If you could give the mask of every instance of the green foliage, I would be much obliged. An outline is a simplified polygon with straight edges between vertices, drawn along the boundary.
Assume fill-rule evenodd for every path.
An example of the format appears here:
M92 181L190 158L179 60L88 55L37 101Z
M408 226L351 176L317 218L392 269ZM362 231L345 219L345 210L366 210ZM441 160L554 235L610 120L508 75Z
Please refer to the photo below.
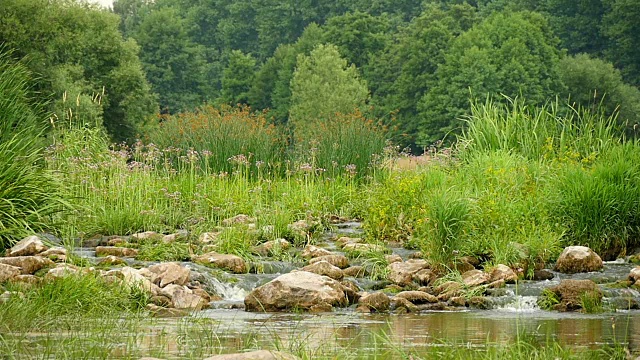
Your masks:
M240 104L247 104L249 99L249 92L254 81L256 64L255 60L250 55L246 55L239 51L235 50L231 52L228 65L223 72L221 96L221 102L233 105Z
M437 81L431 90L424 96L419 105L423 121L419 130L419 143L427 145L442 138L451 132L459 132L462 125L458 117L468 113L468 97L483 98L489 95L503 94L513 97L520 95L533 103L543 103L550 95L562 90L563 86L558 77L558 64L560 53L555 47L557 42L544 18L539 14L527 12L516 13L496 13L457 38L446 53L444 62L436 72Z
M634 0L607 0L602 3L610 7L610 11L605 14L603 21L602 30L608 38L610 45L606 51L608 57L616 66L620 68L626 82L636 86L640 86L640 40L637 34L640 33L640 9Z
M85 108L87 117L91 112L94 118L104 120L104 125L112 137L118 141L134 137L145 119L156 111L155 100L144 77L137 55L138 49L134 42L124 40L118 29L119 20L117 16L92 5L71 1L11 0L3 3L3 13L0 24L0 37L8 48L16 49L11 56L20 60L36 75L37 88L45 99L53 100L50 109L55 111L58 119L66 118L65 109L59 102L65 97L81 103L90 104L88 99L100 94L101 100ZM91 121L92 126L97 121Z
M296 129L304 129L305 124L317 120L328 120L337 113L348 114L365 105L369 95L366 83L360 79L355 66L347 66L347 62L341 58L338 49L332 45L318 45L309 56L303 55L298 56L296 70L291 81L291 88L292 94L291 99L290 120Z
M634 133L636 125L640 123L640 90L623 82L620 71L614 68L612 64L600 59L592 58L585 54L566 57L560 61L560 75L562 81L568 89L571 101L594 112L603 111L609 116L616 114L618 123L624 125L628 133Z
M539 297L537 301L538 306L544 310L554 310L554 306L560 304L560 299L558 295L554 292L548 289L544 289Z
M29 87L30 75L27 69L22 65L13 63L6 54L0 52L0 250L9 247L13 241L37 231L47 230L51 228L51 216L64 209L60 186L51 174L43 170L41 153L42 135L45 128L44 116L42 110L33 99L34 95Z
M148 261L157 261L161 262L174 261L187 261L191 259L190 246L188 242L182 240L169 243L165 243L161 241L153 240L145 240L139 242L138 247L139 252L136 258L137 260Z

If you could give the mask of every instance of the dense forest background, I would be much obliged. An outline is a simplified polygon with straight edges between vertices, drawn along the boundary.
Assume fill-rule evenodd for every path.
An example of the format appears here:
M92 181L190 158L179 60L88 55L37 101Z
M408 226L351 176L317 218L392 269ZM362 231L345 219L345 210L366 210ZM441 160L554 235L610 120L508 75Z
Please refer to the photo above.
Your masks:
M0 44L13 62L20 62L31 74L38 97L46 99L53 127L80 119L86 124L103 124L115 142L135 139L160 120L157 114L173 114L196 109L203 105L241 104L263 113L274 124L296 125L315 119L331 120L336 112L349 113L359 110L385 124L390 140L418 151L461 130L464 115L470 112L470 99L484 100L489 96L498 101L518 97L537 105L559 98L570 105L588 107L616 116L622 130L633 137L640 119L640 5L637 0L487 0L470 1L306 0L301 1L247 0L116 0L111 10L74 0L0 0Z

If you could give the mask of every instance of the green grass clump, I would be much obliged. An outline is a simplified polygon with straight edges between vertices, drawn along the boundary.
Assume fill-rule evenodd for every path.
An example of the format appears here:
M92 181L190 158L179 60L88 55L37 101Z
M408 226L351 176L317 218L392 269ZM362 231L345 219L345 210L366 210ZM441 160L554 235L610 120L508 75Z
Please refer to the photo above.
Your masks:
M12 62L0 46L0 251L10 246L16 240L34 232L52 229L51 216L65 208L65 203L61 195L60 186L49 172L42 169L42 136L46 126L45 119L29 88L30 74L23 66Z
M191 259L190 243L181 240L169 243L166 243L161 240L160 241L148 239L150 240L141 240L138 244L138 254L136 257L137 260L166 262L171 261L187 261Z

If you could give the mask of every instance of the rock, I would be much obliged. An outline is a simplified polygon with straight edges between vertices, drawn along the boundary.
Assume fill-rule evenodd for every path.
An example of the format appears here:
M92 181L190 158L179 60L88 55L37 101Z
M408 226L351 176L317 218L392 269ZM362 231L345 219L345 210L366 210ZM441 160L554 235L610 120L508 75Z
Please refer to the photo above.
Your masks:
M204 301L207 304L212 301L212 298L210 294L205 290L201 288L195 288L193 289L192 290L193 294L200 296Z
M481 263L481 262L477 257L471 256L463 256L460 260L461 262L465 262L475 267L479 266Z
M359 266L357 265L355 266L351 266L343 270L344 276L348 277L352 277L359 278L364 277L368 274L366 270L363 266Z
M391 309L397 312L405 313L409 313L418 312L419 308L414 304L405 298L395 296L391 300Z
M426 261L417 259L412 259L405 262L398 262L392 263L388 265L389 271L388 279L394 283L401 286L406 286L411 284L413 280L413 275L419 271L428 268L428 264Z
M246 262L240 257L235 255L227 254L220 254L213 252L211 252L206 254L194 257L193 261L204 265L208 265L227 270L231 272L236 274L240 274L247 273L248 269Z
M462 278L464 283L467 287L475 287L486 284L490 281L491 277L490 275L480 270L471 270L462 274Z
M420 285L424 286L428 286L432 284L437 279L437 275L436 274L433 270L429 269L423 269L413 274L412 279L418 283Z
M346 306L348 301L342 285L339 282L328 277L304 271L294 271L287 274L281 275L268 283L257 288L247 295L244 301L245 307L247 311L270 312L293 310L310 310L312 306L326 304L333 306Z
M41 279L39 277L32 275L17 275L17 276L11 279L10 281L14 283L23 284L28 286L32 286L40 284Z
M456 269L459 273L463 274L466 272L470 271L475 270L475 266L465 261L462 260L450 265L452 266L449 267Z
M456 297L452 297L448 300L448 304L449 306L458 307L465 307L466 305L466 301L465 297L461 296L454 296Z
M388 264L394 263L397 262L402 262L403 260L399 255L395 254L390 254L392 255L386 255L385 258Z
M312 245L307 245L301 254L303 258L308 259L324 256L331 255L334 254L328 250Z
M343 286L343 290L345 294L347 297L349 304L352 304L357 303L361 295L360 292L359 294L360 289L357 284L351 281L347 280L344 280L340 282Z
M163 235L153 231L148 231L144 232L138 233L131 235L131 238L138 240L158 239L160 239Z
M258 350L244 353L240 353L219 355L213 356L203 360L299 360L299 358L293 355L284 352L263 350Z
M499 264L491 271L490 276L490 282L494 282L498 280L503 280L507 283L515 283L518 278L515 272L509 267L503 264Z
M469 306L475 308L484 310L491 309L492 307L492 303L491 299L488 298L483 296L475 296L470 298L467 302Z
M306 271L321 275L327 276L333 279L337 280L341 280L344 276L344 274L342 270L326 261L318 261L306 266L302 268L302 271Z
M171 299L163 295L155 295L150 298L150 303L163 307L171 307L172 304Z
M52 261L46 258L43 258L39 256L19 256L15 257L8 257L0 258L0 264L4 264L14 266L21 268L22 274L32 274L41 269L45 267L55 265Z
M67 258L67 251L65 248L61 247L53 247L41 253L40 252L39 256L47 258L55 262L65 262Z
M554 294L559 299L559 303L552 306L552 310L565 311L572 311L582 309L582 298L586 296L590 297L594 300L601 301L602 297L602 293L596 284L596 283L590 280L563 280L556 286L547 289Z
M162 238L162 242L168 244L176 242L176 241L186 239L186 234L184 233L179 232L171 234L165 235Z
M487 288L496 289L506 286L506 283L504 279L498 279L500 280L496 280L488 284L487 283Z
M440 301L447 301L453 297L460 296L463 285L461 283L452 281L448 281L440 285L433 290L438 294L437 299Z
M16 266L9 265L0 263L0 283L3 283L16 277L20 275L21 273L21 268Z
M74 275L79 273L79 268L75 266L68 264L61 264L54 268L50 269L45 276L46 279L62 278L67 276Z
M24 295L22 292L12 291L4 291L0 296L0 305L9 301L13 298L16 297L20 299L24 299Z
M632 284L637 282L638 279L640 279L640 266L636 266L638 267L634 267L630 272L628 276L628 278L632 283Z
M581 246L570 246L565 248L559 257L556 263L555 270L564 273L570 274L575 273L599 271L603 268L603 261L594 251L587 247Z
M170 284L185 285L188 283L190 275L190 270L174 262L167 263L163 263L154 265L149 267L148 270L156 275L152 282L162 288Z
M147 304L146 309L151 312L153 316L160 317L182 317L188 315L186 311L182 309L168 308L163 307L153 304Z
M376 253L388 253L391 251L384 246L376 244L360 243L350 243L344 245L342 249L346 252L357 255L357 254Z
M173 293L173 297L171 298L173 307L177 309L186 309L198 311L208 304L202 297L192 292L186 287L181 288Z
M151 292L153 288L151 281L142 275L135 269L127 266L119 269L111 270L105 273L104 276L114 276L123 281L124 284L128 286L136 286L147 292Z
M404 291L395 295L396 298L403 298L407 300L416 305L428 303L435 303L439 301L435 296L425 292L419 291Z
M535 270L533 274L533 280L540 281L546 280L550 280L554 278L554 274L551 271L544 269L540 270Z
M44 245L40 238L36 235L32 235L25 238L16 243L15 245L6 251L6 257L28 256L36 255L48 249L47 245Z
M127 244L127 240L123 238L119 237L115 237L108 240L107 243L108 246L120 246L126 244Z
M315 228L320 226L320 223L318 221L310 220L300 220L286 226L288 229L295 234L301 236L305 236L309 234Z
M336 242L338 246L343 247L347 245L358 244L363 242L362 238L353 238L344 236L337 239Z
M107 246L97 246L96 249L96 256L100 257L101 256L107 256L109 255L119 257L134 257L138 255L138 251L137 249L121 247Z
M349 260L344 255L340 255L335 254L331 255L327 255L313 258L308 262L311 264L322 261L326 261L330 263L332 265L337 267L341 269L347 268L349 265Z
M367 293L362 295L358 302L359 311L366 312L385 312L389 310L391 301L387 295L382 292L375 292L373 293ZM366 309L369 311L362 311Z
M205 244L213 243L217 242L218 239L221 233L222 232L205 232L200 235L198 239L200 243Z
M419 305L418 308L421 311L441 311L448 310L446 303L442 302L438 302L438 303L427 304Z
M256 219L256 218L243 214L238 214L238 215L225 219L221 222L223 226L243 225L247 225L251 223L255 223Z
M126 261L118 257L112 255L108 255L98 260L97 264L100 265L106 266L110 266L125 265Z
M291 247L291 243L284 239L276 239L274 240L268 241L258 246L254 246L251 250L254 254L262 256L267 256L283 251L287 250Z
M411 259L423 259L424 257L424 253L421 251L417 251L413 253L408 257Z

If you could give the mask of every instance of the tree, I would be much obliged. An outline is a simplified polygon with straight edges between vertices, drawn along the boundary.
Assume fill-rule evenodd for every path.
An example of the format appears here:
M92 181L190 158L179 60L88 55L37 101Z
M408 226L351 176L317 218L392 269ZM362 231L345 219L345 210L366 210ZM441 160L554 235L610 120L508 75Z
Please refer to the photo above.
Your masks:
M207 79L208 65L205 58L203 47L191 41L187 32L188 25L175 8L165 7L153 11L144 17L135 37L141 46L141 59L149 81L154 91L159 94L159 101L162 110L166 112L176 112L195 108L206 100L213 98L213 94L207 92Z
M7 47L15 50L11 55L16 59L20 59L37 77L36 89L49 101L51 108L59 118L64 118L65 96L87 105L81 107L80 116L91 114L92 121L103 122L105 127L114 140L120 141L134 137L141 123L157 111L157 105L142 71L138 55L138 48L133 40L125 41L118 29L120 21L117 16L93 5L71 2L55 2L44 0L5 0L2 5L3 11L0 17L0 42L4 42ZM101 101L90 101L100 94Z
M522 96L532 102L543 102L549 97L562 92L563 85L559 78L558 62L560 58L560 52L556 47L559 40L552 33L545 18L540 14L527 12L496 13L455 39L445 55L444 63L437 68L435 84L420 101L421 121L418 137L419 144L427 145L442 138L447 134L460 128L462 124L460 117L469 111L469 97L484 98L490 95L503 94L512 97Z
M640 86L640 35L640 7L637 1L633 0L604 0L612 8L605 16L604 21L603 30L611 43L607 51L608 58L620 69L626 81L635 86Z
M612 64L604 60L592 58L586 54L566 57L560 61L560 76L570 95L571 102L598 111L601 106L608 116L618 113L618 121L630 130L640 123L640 89L624 83L620 71L614 68Z
M327 120L337 113L348 114L365 105L369 95L366 83L359 76L355 65L347 66L347 61L341 58L337 47L333 45L318 45L309 56L298 55L297 66L291 81L292 104L290 110L290 119L296 127L300 127L306 122L317 120Z
M229 63L223 73L221 99L222 103L241 104L247 104L249 101L249 92L254 81L255 76L256 62L251 55L246 55L238 50L233 50L229 58Z

